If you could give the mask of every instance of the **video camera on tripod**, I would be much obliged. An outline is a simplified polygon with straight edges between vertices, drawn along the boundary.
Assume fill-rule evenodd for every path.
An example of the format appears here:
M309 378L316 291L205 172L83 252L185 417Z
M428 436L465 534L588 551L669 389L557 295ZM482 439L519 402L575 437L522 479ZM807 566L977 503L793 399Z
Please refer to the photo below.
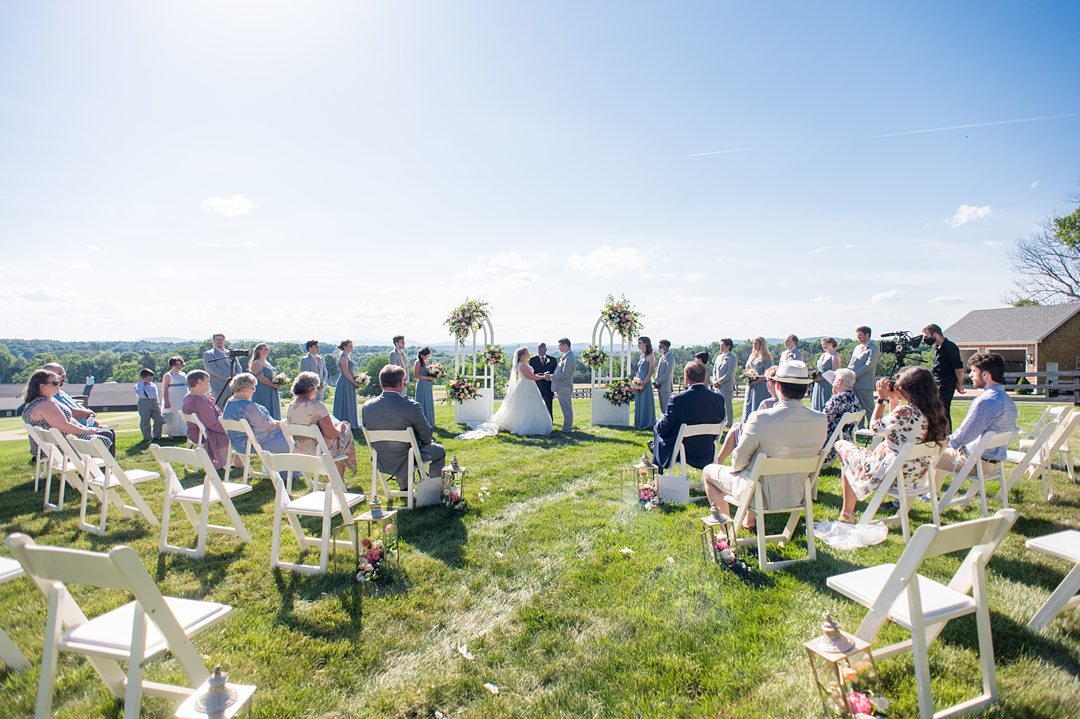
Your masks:
M232 359L242 357L247 357L251 355L251 350L243 349L229 349L228 354L229 358Z
M921 354L922 350L918 348L923 344L923 336L919 334L913 336L906 331L900 330L895 332L881 333L882 338L891 337L896 339L890 340L881 339L880 346L881 352L895 355L898 366L904 366L904 360L911 354L916 353Z

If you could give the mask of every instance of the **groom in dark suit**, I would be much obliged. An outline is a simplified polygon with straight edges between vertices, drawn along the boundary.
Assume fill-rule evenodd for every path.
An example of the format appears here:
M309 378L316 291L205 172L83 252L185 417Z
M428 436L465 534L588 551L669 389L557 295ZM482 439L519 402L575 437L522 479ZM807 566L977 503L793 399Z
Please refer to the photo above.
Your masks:
M547 348L545 343L539 343L537 350L537 355L530 358L529 364L535 374L552 373L556 370L557 360L547 355ZM536 380L536 384L545 403L549 416L553 416L552 405L553 407L553 393L550 380L547 379L543 380Z
M708 371L706 365L693 361L686 364L684 371L684 380L688 389L672 396L669 400L663 415L654 427L654 441L650 443L655 463L662 470L668 466L676 449L674 445L681 424L723 424L725 419L725 406L723 398L704 385ZM715 437L696 436L684 439L687 463L696 468L701 469L714 461Z

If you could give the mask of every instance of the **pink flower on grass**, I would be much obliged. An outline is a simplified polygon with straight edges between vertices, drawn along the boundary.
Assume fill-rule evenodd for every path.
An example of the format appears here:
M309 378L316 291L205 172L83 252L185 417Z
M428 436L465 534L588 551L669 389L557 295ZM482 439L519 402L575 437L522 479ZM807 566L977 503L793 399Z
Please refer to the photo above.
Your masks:
M859 692L849 692L847 699L851 708L855 713L862 714L873 714L874 710L873 704L867 695Z

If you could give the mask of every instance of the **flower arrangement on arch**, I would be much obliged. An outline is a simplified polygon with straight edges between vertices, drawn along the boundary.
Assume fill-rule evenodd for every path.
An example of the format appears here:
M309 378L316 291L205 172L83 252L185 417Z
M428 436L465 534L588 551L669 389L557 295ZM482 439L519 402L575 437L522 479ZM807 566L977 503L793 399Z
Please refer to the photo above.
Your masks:
M630 380L625 378L617 378L612 380L604 386L604 397L607 401L616 406L629 405L635 394Z
M603 349L594 345L590 345L587 349L582 352L581 358L583 363L588 367L592 369L598 369L604 365L608 360L608 353Z
M472 331L479 330L482 326L484 321L488 319L490 310L489 304L483 301L466 299L464 303L453 309L444 322L447 326L459 345L464 346L466 339Z
M487 365L494 366L502 362L505 356L502 347L498 345L487 345L479 354L480 361Z
M445 367L439 363L433 363L426 368L426 374L434 380L445 378L447 373Z
M605 300L601 315L603 321L625 340L637 336L642 328L641 313L634 308L624 294L617 299L609 294Z
M475 399L479 394L477 387L467 378L462 375L458 375L455 379L446 386L446 402L460 402Z
M389 572L391 561L397 557L397 548L396 533L392 532L393 525L387 525L382 535L376 535L372 537L363 537L362 542L363 552L360 558L356 578L358 582L377 581L386 577Z
M353 378L356 384L356 389L360 391L366 388L370 382L370 377L365 373L361 372L353 374Z

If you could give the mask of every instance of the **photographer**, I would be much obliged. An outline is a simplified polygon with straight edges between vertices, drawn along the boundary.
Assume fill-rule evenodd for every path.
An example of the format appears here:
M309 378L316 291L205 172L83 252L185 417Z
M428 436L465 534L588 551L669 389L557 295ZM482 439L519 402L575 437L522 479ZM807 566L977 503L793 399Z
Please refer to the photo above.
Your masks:
M232 377L244 371L240 363L236 358L240 356L247 356L248 352L244 351L230 351L225 348L226 337L223 333L215 333L212 338L212 348L203 353L203 360L204 368L210 376L211 392L214 397L218 407L222 408L232 393L229 384Z
M955 393L964 394L963 385L964 367L959 350L956 344L944 337L941 328L936 324L929 324L922 329L923 341L927 346L934 344L934 354L931 372L938 387L939 396L949 422L950 432L952 428L951 411L951 402Z

